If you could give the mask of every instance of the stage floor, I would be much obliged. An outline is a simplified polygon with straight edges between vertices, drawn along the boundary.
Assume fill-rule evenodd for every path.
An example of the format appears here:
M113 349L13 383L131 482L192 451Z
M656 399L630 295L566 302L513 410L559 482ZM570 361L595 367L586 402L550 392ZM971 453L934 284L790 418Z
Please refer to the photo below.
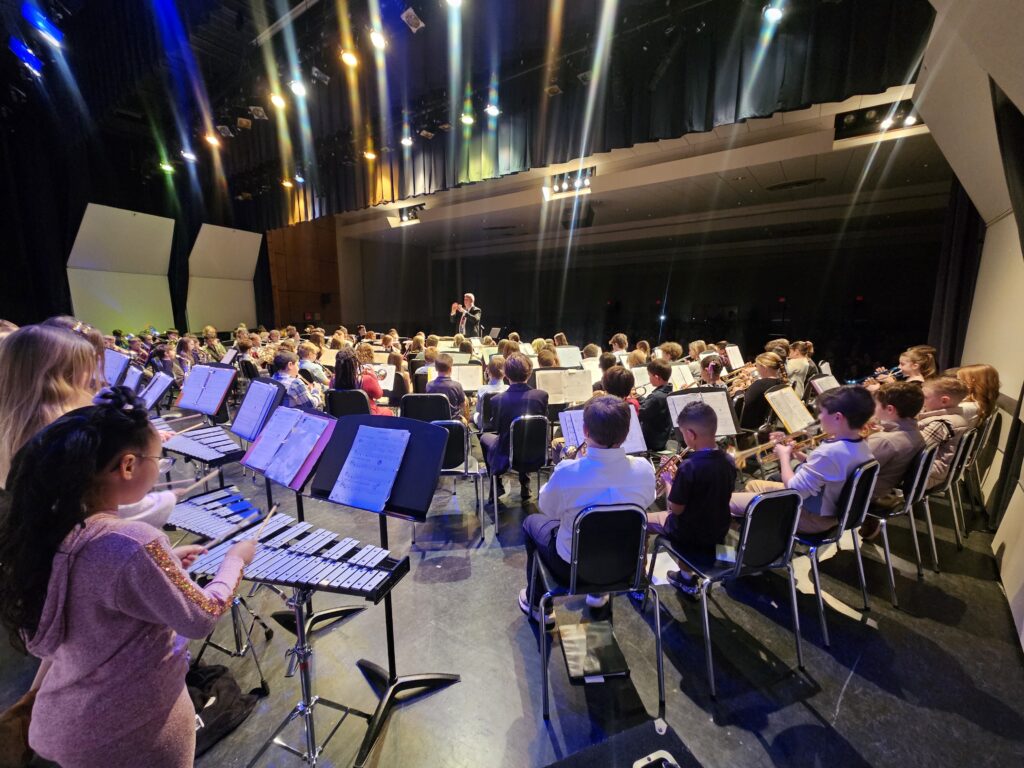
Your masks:
M713 593L711 620L719 699L708 696L699 606L661 586L666 667L667 720L704 766L1003 766L1024 763L1024 663L986 534L972 532L964 552L956 552L948 508L934 505L942 573L916 580L908 528L894 525L891 532L901 610L892 609L880 549L868 544L865 562L872 610L863 616L851 547L822 563L832 647L823 646L806 558L799 558L799 606L807 671L797 671L785 580L777 576L758 577ZM544 766L656 715L657 693L651 607L643 617L625 597L614 600L614 631L633 673L630 678L588 687L570 685L557 641L550 659L552 690L550 724L542 719L537 628L522 615L515 599L524 582L525 557L521 521L536 510L536 497L521 505L516 481L509 482L496 539L487 508L487 543L480 543L472 483L460 483L455 496L447 478L437 492L428 522L417 526L416 545L410 544L411 524L389 520L392 552L409 554L412 571L394 590L399 674L449 672L461 674L462 682L396 709L369 761L372 766L471 768ZM314 636L314 692L372 713L376 696L354 663L364 657L386 666L383 604L368 609ZM278 627L270 643L253 633L272 690L240 728L196 762L204 768L244 766L298 699L298 677L284 679L290 635ZM306 519L365 542L377 542L377 517L307 499ZM0 655L0 705L7 706L27 687L36 666L4 645ZM362 737L363 721L350 717L326 748L320 766L350 766ZM208 651L203 662L228 664L245 690L259 683L252 662ZM235 466L226 477L263 505L263 488ZM274 593L263 589L251 603L264 617L284 606ZM261 765L302 765L298 759L274 747ZM560 604L560 622L587 611L581 598ZM328 594L314 599L317 607L361 602ZM334 712L321 710L319 734L328 732ZM284 732L291 745L302 744L298 724ZM283 511L294 512L293 497L277 491ZM217 631L227 641L230 622L224 621Z

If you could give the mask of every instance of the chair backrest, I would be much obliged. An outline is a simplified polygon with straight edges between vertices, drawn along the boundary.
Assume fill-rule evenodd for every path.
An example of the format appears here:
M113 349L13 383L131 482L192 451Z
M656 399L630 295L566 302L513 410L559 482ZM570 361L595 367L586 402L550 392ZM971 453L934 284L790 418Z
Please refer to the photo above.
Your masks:
M238 361L239 369L243 377L250 380L254 380L260 377L259 371L256 365L252 360L246 359L242 359Z
M325 411L333 416L338 417L353 415L367 415L371 413L369 397L360 389L344 390L330 389L325 391Z
M923 449L916 455L907 469L901 484L901 488L908 509L922 499L926 490L928 479L937 451L937 446L930 446Z
M511 425L510 444L510 468L515 471L524 472L536 471L547 464L548 451L547 453L549 423L547 417L543 415L524 415L514 418Z
M410 393L405 376L400 373L396 373L393 386L388 395L390 403L400 402L405 395Z
M300 368L298 372L299 376L307 382L311 384L315 382L312 372L306 369L302 369Z
M413 389L414 393L421 394L425 393L428 376L426 373L413 373Z
M756 495L747 507L736 555L735 577L769 568L785 565L791 557L801 502L800 494L793 490L779 490Z
M468 429L462 421L450 419L433 421L432 423L445 428L448 432L448 438L442 464L442 470L450 470L465 464L468 455L469 439Z
M480 427L482 431L492 430L495 428L494 421L494 398L501 394L497 392L487 392L480 396L481 410L481 420Z
M978 439L979 430L973 427L962 434L959 441L951 463L946 483L947 485L960 481L963 475L969 459L974 454L974 449Z
M421 421L433 422L450 420L451 410L450 402L446 396L438 393L428 394L414 394L406 394L401 398L400 405L401 416Z
M996 414L992 414L977 427L978 435L974 445L974 449L968 457L964 468L972 466L978 458L981 452L989 442L996 419Z
M610 592L636 589L643 572L647 520L645 511L636 505L593 505L583 509L574 519L571 562L570 593L576 593L578 588L590 591Z
M847 477L836 505L836 516L840 521L839 532L859 528L863 523L869 507L880 469L880 464L876 460L872 459L857 466L851 474Z

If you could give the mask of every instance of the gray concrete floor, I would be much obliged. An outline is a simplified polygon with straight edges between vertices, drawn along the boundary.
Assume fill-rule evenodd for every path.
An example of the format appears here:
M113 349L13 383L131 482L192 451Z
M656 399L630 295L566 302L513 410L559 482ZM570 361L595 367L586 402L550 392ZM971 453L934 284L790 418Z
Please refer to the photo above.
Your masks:
M785 580L774 576L752 578L714 593L711 622L718 686L718 700L709 698L699 608L662 586L668 721L704 766L1010 766L1024 762L1024 669L1020 647L996 571L988 534L972 532L964 552L956 551L948 510L937 508L941 575L926 568L924 581L916 580L908 528L892 526L901 610L891 608L881 551L869 545L866 563L872 610L862 615L853 554L849 545L822 564L832 648L823 647L805 558L801 558L799 610L805 645L805 672L797 670ZM633 672L629 679L581 687L570 685L557 641L551 656L552 718L542 721L538 634L520 612L515 598L524 581L525 554L520 524L525 515L536 511L535 500L520 506L517 483L509 482L496 539L487 509L487 542L480 542L472 484L460 484L455 496L447 480L437 492L428 522L417 526L417 544L412 545L410 523L390 520L391 551L409 554L412 571L394 590L399 673L455 672L462 682L396 709L367 765L379 766L498 767L543 766L657 714L652 608L642 615L624 597L613 604L615 634ZM354 663L363 657L386 665L383 605L368 609L315 636L315 693L371 712L375 694ZM298 699L298 678L284 678L290 635L279 628L268 643L259 635L256 644L272 691L237 731L197 762L198 766L244 766ZM375 515L306 500L306 519L371 544L377 541L378 521ZM14 700L29 683L35 664L5 647L0 652L0 707ZM319 765L350 766L362 735L362 722L351 717L330 742ZM228 664L245 690L259 682L252 662L209 652L203 661ZM227 470L228 480L262 503L264 489L234 467ZM284 606L279 597L263 589L251 603L265 617ZM262 765L301 766L298 759L273 747ZM578 598L559 608L559 621L572 621L588 610ZM357 599L318 594L316 607L360 603ZM295 510L292 496L278 491L283 511ZM328 729L334 713L322 709L320 734ZM301 732L295 723L284 734L298 746ZM217 630L226 643L228 621Z

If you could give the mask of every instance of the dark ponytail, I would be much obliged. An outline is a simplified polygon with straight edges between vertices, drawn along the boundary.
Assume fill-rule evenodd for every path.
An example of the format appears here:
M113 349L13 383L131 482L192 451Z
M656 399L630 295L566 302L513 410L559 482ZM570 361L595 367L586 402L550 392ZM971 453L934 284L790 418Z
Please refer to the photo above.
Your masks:
M31 636L36 630L46 598L53 558L65 537L89 515L86 503L98 475L109 468L124 452L144 449L152 433L145 405L126 386L103 389L96 397L93 405L71 411L36 434L15 455L8 478L8 491L0 517L0 619L16 648L24 650L22 633Z

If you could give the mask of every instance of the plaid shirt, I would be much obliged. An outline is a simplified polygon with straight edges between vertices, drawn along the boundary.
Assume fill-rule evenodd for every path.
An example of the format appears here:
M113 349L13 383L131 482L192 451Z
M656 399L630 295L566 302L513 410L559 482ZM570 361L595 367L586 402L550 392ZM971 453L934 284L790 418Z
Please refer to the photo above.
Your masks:
M317 394L312 391L302 379L279 372L274 374L272 378L285 386L286 392L283 405L287 407L309 408L322 409L322 404Z

